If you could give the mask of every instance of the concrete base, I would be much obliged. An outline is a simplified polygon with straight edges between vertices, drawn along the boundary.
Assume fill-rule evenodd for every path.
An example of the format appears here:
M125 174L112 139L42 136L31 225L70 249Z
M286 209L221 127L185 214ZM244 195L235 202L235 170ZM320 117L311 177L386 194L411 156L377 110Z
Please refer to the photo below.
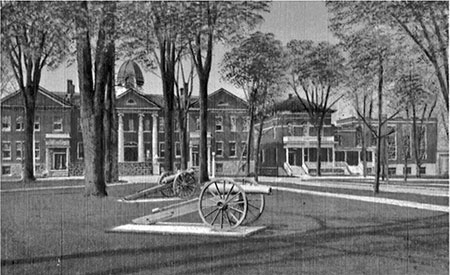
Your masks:
M159 234L170 234L193 235L222 236L220 237L246 237L256 233L265 229L265 226L250 227L244 226L240 226L234 229L226 230L213 229L201 223L183 223L163 222L158 223L150 225L130 224L126 224L114 227L106 231L108 233L136 233Z

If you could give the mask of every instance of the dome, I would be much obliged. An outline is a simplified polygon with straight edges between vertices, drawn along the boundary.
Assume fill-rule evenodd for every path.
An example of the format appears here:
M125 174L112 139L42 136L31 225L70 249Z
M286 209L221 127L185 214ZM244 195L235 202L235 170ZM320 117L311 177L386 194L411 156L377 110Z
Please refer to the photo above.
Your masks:
M139 87L143 86L144 82L144 79L143 74L138 64L131 60L127 60L129 61L124 62L119 69L117 77L117 83L119 86L123 86L127 88L139 86Z

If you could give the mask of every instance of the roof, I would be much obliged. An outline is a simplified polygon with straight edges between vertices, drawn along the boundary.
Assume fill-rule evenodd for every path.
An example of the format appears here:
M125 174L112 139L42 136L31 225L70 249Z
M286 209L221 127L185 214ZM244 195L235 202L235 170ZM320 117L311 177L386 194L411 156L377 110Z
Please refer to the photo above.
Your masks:
M274 106L274 111L279 112L288 111L293 113L306 112L314 106L310 105L307 100L302 98L301 99L297 96L293 96L291 93L288 98L284 100L275 103ZM335 110L330 110L330 112L335 112Z

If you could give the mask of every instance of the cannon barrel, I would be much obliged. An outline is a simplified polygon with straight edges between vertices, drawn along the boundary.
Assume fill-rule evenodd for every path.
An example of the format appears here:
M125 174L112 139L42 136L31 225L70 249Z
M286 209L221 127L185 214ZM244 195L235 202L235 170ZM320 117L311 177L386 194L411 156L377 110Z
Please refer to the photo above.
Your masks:
M271 193L271 188L270 186L260 185L240 185L246 194L261 194L270 195ZM231 192L238 191L237 189L235 190L230 188L234 188L232 184L226 183L225 185L218 183L219 184L210 185L208 188L209 191L214 192L220 192L221 194Z

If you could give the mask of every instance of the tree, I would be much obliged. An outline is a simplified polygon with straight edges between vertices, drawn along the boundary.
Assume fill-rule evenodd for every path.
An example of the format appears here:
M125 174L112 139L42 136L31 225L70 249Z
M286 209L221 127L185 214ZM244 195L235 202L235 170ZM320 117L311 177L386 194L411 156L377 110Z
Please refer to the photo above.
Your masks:
M188 143L189 140L187 128L188 130L188 116L190 108L192 103L191 101L193 89L194 73L194 68L192 63L191 67L187 77L185 74L183 60L179 60L177 68L177 79L175 83L176 89L176 107L178 116L179 130L179 134L181 157L181 163L180 165L182 170L188 169L187 168L189 150ZM181 74L181 80L179 79Z
M284 58L283 49L280 41L275 39L273 34L267 33L255 32L241 42L238 46L234 47L224 55L222 63L222 76L237 87L242 88L245 94L248 104L248 112L250 124L247 141L247 157L246 162L247 176L250 172L250 156L252 155L253 139L253 130L257 116L259 119L260 126L259 133L261 137L263 124L265 118L264 113L267 109L267 102L271 95L274 91L273 87L280 81L283 76L284 66ZM254 162L259 164L259 147L261 139L258 138L257 146L255 152ZM258 169L258 165L255 165L255 176L257 180Z
M348 32L364 25L367 28L373 28L377 26L388 26L394 28L397 32L397 34L409 38L411 42L415 44L428 61L434 70L447 111L449 107L448 94L448 81L449 77L448 68L448 13L449 7L447 1L422 1L374 2L348 2L328 1L326 5L332 15L330 28L336 32Z
M124 25L125 38L121 45L121 49L124 54L129 55L139 59L146 65L147 69L154 70L158 68L160 77L162 82L164 101L165 147L164 166L166 171L173 171L174 165L174 114L175 100L176 66L180 60L181 55L186 48L186 43L182 38L184 25L186 21L182 3L176 2L162 2L133 2L132 4L126 3L128 13Z
M65 17L64 4L56 2L15 2L2 2L1 32L2 54L8 57L15 78L24 100L25 106L24 135L25 133L24 150L25 161L24 170L24 181L32 181L35 179L34 170L33 147L34 121L37 95L41 78L41 74L44 67L52 68L59 64L68 51L69 38L67 34L70 28L69 23Z
M229 42L236 39L244 31L248 28L252 28L263 20L260 13L269 11L267 2L235 2L219 1L215 2L205 1L202 2L190 2L185 4L184 9L186 13L187 22L184 32L187 36L187 40L189 44L189 50L198 75L199 83L200 125L200 132L199 155L200 162L199 181L203 182L208 180L207 159L207 109L208 84L212 63L214 42Z
M343 74L344 59L338 47L325 42L316 44L311 41L302 41L292 40L287 45L287 56L289 64L288 75L288 83L298 97L300 102L308 113L311 122L317 130L317 176L321 176L321 143L322 131L326 115L332 112L332 108L342 96L332 92L336 92L335 88L338 87L340 80ZM300 91L305 95L306 99L301 98Z
M374 185L374 192L378 193L380 184L379 180L382 164L384 168L386 162L382 159L384 138L392 134L392 132L384 130L386 123L398 114L399 110L395 111L390 117L385 118L383 114L383 91L391 82L396 73L397 66L395 57L400 53L398 42L392 41L392 35L387 28L381 28L371 31L360 30L347 36L342 36L343 40L347 47L353 68L360 71L364 75L372 74L374 76L373 80L376 84L377 98L377 110L378 114L377 127L375 131L364 115L358 112L358 115L364 122L376 138L377 142L376 159L376 175ZM387 169L383 169L383 175L385 175Z
M421 145L425 142L424 129L424 120L429 119L432 115L437 102L437 97L431 92L425 89L423 84L422 75L417 72L410 71L408 74L401 75L398 80L395 87L397 101L393 101L401 108L403 109L406 117L412 119L412 139L404 140L404 148L405 170L407 167L407 160L410 154L410 150L408 146L412 140L413 147L413 153L416 166L416 176L420 178L420 168L426 152ZM398 100L400 98L403 100ZM407 137L411 138L409 135Z
M115 10L116 6L115 2L103 2L97 7L84 1L76 3L75 7L76 15L76 42L78 74L81 98L81 124L85 157L85 189L86 195L90 195L102 197L107 195L106 189L104 165L105 160L104 151L105 147L104 124L104 110L98 106L105 106L105 94L108 89L112 89L113 81L111 81L114 68L114 30ZM94 69L92 63L91 35L94 31L93 27L97 27L97 37L94 56ZM94 11L99 21L97 26L92 14Z

